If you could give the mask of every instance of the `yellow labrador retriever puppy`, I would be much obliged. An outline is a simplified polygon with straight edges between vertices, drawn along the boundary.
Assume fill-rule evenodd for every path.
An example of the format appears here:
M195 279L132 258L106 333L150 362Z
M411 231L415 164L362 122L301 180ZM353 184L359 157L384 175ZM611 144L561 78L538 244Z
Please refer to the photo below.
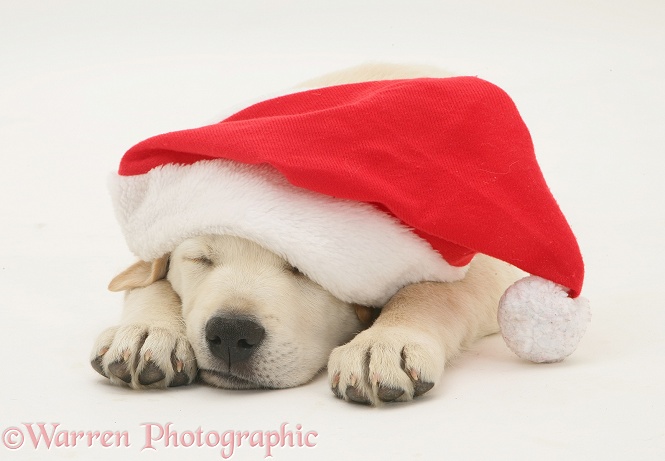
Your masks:
M463 281L448 283L427 282L409 285L398 292L383 309L371 327L361 332L370 316L359 307L340 301L278 256L250 241L238 237L214 235L192 238L179 245L168 260L162 259L151 264L139 262L117 276L109 285L112 290L127 290L121 324L102 332L94 346L91 359L94 367L114 383L136 388L177 386L192 383L197 373L203 381L218 387L236 389L292 387L308 382L327 364L331 386L338 396L354 401L377 404L381 401L409 400L429 390L440 378L445 364L474 340L497 331L496 309L501 295L514 279L511 269L504 263L478 254Z
M432 388L441 378L445 364L476 339L498 331L496 312L500 297L517 276L509 265L483 255L476 256L463 280L449 283L426 282L407 285L396 293L374 318L378 310L342 301L276 254L249 240L229 235L204 235L183 241L171 253L151 263L140 261L114 278L109 287L112 291L126 291L121 323L104 331L95 342L91 356L92 366L113 383L137 389L174 387L191 383L197 378L211 385L229 389L284 388L306 383L327 366L330 385L335 395L344 400L375 405L382 402L411 400ZM321 86L362 81L442 75L431 69L380 65L364 66L309 82L308 86Z

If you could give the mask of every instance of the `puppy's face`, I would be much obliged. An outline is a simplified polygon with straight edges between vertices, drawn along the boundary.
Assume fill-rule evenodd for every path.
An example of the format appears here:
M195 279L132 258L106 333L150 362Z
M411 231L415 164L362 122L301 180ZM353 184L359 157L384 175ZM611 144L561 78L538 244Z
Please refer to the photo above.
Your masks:
M189 239L179 245L171 254L168 279L182 300L183 316L187 329L187 336L194 350L202 380L214 386L238 389L291 387L307 382L324 366L333 348L350 340L362 327L352 305L339 300L277 255L250 241L236 237L211 235Z

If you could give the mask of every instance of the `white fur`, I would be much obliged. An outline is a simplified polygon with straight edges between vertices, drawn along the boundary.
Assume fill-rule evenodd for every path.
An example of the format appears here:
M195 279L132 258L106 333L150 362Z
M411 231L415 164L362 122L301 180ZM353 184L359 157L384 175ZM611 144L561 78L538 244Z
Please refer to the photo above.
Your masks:
M426 242L395 219L367 204L336 199L293 186L271 167L247 165L225 160L198 162L188 166L168 165L154 169L144 175L127 177L115 176L110 183L117 215L130 249L141 259L150 261L172 251L182 240L199 235L224 234L239 236L251 240L285 258L341 300L368 305L382 306L400 287L423 280L454 281L463 278L468 268L451 266Z

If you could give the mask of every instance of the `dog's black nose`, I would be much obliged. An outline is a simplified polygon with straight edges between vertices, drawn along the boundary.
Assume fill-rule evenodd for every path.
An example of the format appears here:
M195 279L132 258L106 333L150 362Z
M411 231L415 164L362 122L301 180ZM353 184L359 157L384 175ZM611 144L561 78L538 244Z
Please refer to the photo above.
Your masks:
M240 316L217 316L211 318L206 324L205 330L207 345L213 355L223 360L230 365L248 360L261 343L265 336L265 329L254 319L250 317Z

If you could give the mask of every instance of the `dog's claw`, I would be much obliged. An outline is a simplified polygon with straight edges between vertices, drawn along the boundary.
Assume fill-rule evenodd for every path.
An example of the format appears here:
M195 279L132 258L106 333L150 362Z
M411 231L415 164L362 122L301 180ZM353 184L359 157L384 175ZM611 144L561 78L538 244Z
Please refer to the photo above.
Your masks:
M332 378L331 381L331 389L333 393L336 397L340 399L344 399L344 397L338 387L340 380L340 373L335 373Z
M411 378L413 383L414 389L414 398L422 395L430 390L435 384L432 382L421 381L419 375L415 369L410 368L407 373Z
M111 363L108 367L109 372L124 382L129 384L131 381L131 373L128 367L128 362L124 360L122 361L118 361Z
M432 389L435 383L431 382L417 381L415 382L414 383L414 397L417 397L422 395Z
M346 395L349 399L351 401L362 404L369 404L371 403L369 399L355 386L348 386L346 389Z
M173 352L171 356L171 365L175 373L175 374L168 385L170 387L177 387L186 385L190 383L190 379L187 373L183 371L184 367L184 362L176 357L175 352Z
M149 385L154 383L160 381L165 378L165 373L153 362L148 362L143 369L139 375L138 380L141 385Z
M382 386L380 384L378 387L377 395L381 401L390 402L395 400L404 394L404 389L400 389Z
M183 386L189 384L189 378L187 374L183 372L177 372L169 384L169 387L176 387Z
M106 378L108 378L108 375L104 372L102 364L103 357L100 355L90 362L93 369Z
M331 389L337 398L340 399L344 400L344 397L340 391L338 387L333 387Z

